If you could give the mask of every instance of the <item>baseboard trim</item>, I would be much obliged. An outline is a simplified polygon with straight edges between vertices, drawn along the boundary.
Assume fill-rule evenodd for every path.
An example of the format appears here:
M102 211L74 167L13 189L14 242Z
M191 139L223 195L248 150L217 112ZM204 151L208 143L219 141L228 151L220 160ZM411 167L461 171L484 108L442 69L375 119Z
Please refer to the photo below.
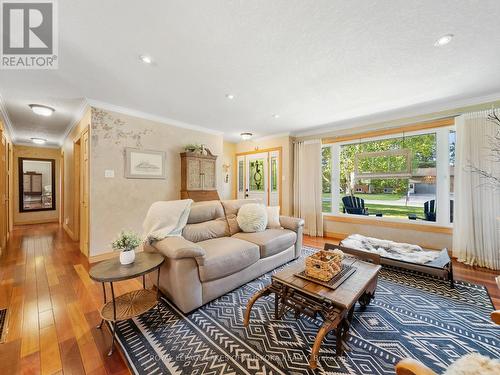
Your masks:
M57 218L53 219L47 219L31 220L19 222L15 222L14 224L15 226L26 225L42 224L49 223L59 223L59 219Z
M113 252L109 252L89 257L89 263L94 263L99 262L105 260L111 259L119 256L120 251L111 251Z
M330 238L338 240L342 240L349 236L349 234L340 232L324 232L324 238Z
M67 224L63 224L63 228L70 238L74 241L76 241L73 231L69 228Z
M105 260L112 259L116 257L119 257L120 251L110 251L112 252L107 252L102 254L91 256L89 258L89 263L94 263L99 262ZM136 253L142 252L142 250L136 250Z

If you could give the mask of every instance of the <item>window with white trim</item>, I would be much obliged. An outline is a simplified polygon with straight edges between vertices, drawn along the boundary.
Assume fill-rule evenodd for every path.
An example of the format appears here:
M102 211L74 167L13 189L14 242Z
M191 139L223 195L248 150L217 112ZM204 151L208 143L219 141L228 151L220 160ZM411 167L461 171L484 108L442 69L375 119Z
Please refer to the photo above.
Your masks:
M354 141L341 142L324 145L322 149L322 179L323 183L322 204L324 213L335 214L361 215L377 218L388 218L449 225L453 220L453 192L455 132L451 126L373 138L365 138Z

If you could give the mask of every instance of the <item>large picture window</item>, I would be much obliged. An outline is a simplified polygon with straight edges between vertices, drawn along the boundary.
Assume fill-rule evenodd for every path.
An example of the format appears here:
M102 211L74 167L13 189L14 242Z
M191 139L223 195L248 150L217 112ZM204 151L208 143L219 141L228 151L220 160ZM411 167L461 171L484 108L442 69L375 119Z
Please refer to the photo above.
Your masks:
M406 134L393 135L382 138L364 139L324 146L322 150L323 193L322 199L324 213L349 214L430 222L440 221L440 224L449 224L453 219L453 172L455 132L449 128L429 130ZM440 209L445 210L448 214L437 217ZM451 200L449 204L444 204L446 200Z

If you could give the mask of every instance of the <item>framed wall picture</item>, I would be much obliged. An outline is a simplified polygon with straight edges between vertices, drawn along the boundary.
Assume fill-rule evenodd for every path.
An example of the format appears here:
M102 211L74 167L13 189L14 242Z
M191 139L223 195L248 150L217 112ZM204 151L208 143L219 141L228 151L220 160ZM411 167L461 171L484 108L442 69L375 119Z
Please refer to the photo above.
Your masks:
M166 178L166 170L165 163L166 155L164 151L157 151L143 150L132 148L125 148L125 177L128 178L151 179L162 179Z

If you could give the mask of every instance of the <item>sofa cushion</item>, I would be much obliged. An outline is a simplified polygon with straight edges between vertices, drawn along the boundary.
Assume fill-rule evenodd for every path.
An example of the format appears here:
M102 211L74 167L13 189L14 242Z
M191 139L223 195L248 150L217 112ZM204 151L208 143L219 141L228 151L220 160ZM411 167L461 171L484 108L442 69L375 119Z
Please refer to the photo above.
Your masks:
M201 241L196 244L205 250L205 257L196 258L198 263L200 280L204 282L221 278L230 275L243 269L253 264L259 260L259 247L252 243L243 240L230 237L224 237Z
M184 228L182 232L182 236L189 241L196 243L201 241L227 236L229 235L229 231L228 226L226 219L223 217L218 219L192 224L187 224Z
M187 223L190 224L194 224L216 219L219 218L224 217L224 210L220 201L216 200L208 201L196 202L192 204Z
M287 249L291 246L295 244L298 235L294 232L286 229L266 229L264 232L248 233L241 232L236 234L231 238L236 238L250 242L251 242L259 246L260 254L260 258L265 258L276 254Z
M246 204L253 203L262 203L262 200L258 199L237 199L235 200L227 200L221 201L226 216L235 215L237 215L240 208L242 206Z

